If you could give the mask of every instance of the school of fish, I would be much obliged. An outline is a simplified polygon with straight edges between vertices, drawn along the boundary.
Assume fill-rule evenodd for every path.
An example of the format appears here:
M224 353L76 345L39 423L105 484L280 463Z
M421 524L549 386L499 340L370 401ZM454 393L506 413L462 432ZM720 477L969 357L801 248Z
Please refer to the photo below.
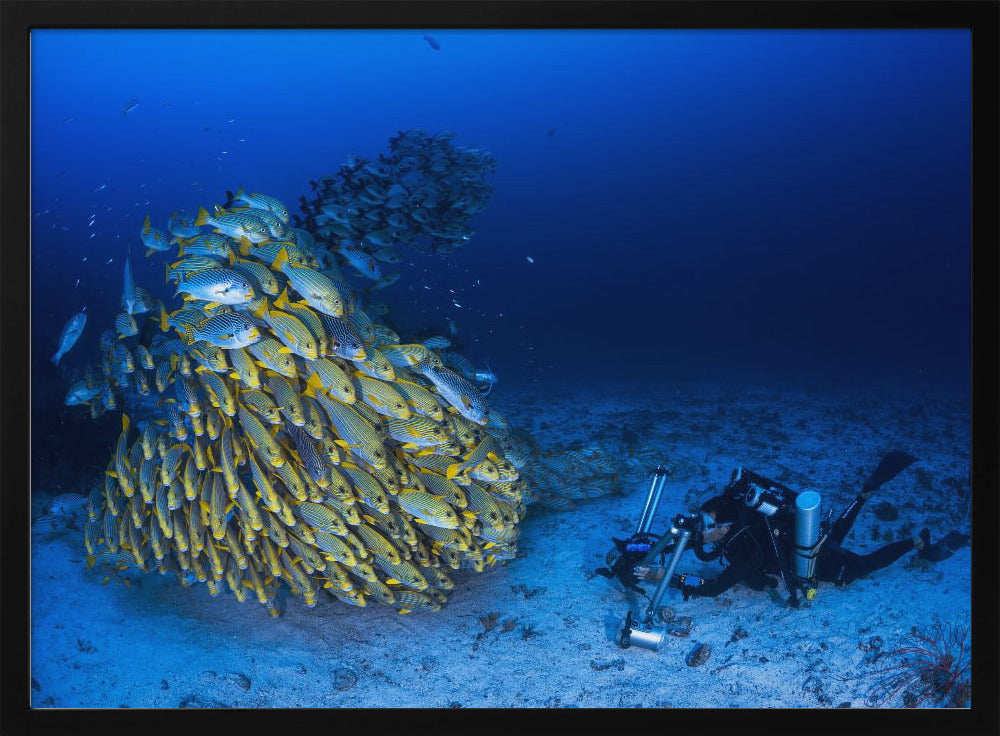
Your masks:
M276 596L283 585L312 608L322 591L354 607L378 602L404 612L438 610L446 603L454 570L483 570L516 555L519 524L529 501L528 486L505 448L512 448L507 420L489 408L471 364L419 342L404 343L385 321L385 305L363 306L361 295L335 263L321 263L324 248L343 254L347 235L374 246L371 234L331 232L313 220L304 229L291 224L286 206L273 197L240 189L221 206L172 216L166 232L145 221L138 232L149 253L169 254L164 277L176 288L174 310L134 283L127 258L121 308L114 327L100 335L101 364L71 386L65 403L89 407L93 417L114 409L123 410L121 429L101 485L89 494L84 538L89 566L110 559L121 568L175 573L183 586L204 582L213 596L228 589L240 602L253 597L277 616ZM351 174L378 180L379 168L357 162ZM407 134L401 135L394 151L411 156ZM451 222L458 223L475 208L468 201ZM132 415L126 409L142 404L156 409ZM379 236L395 243L400 230ZM446 147L446 139L424 138Z
M389 140L390 152L370 161L352 156L335 174L310 183L316 195L311 199L300 197L301 216L295 215L292 222L316 233L318 241L328 243L318 254L326 261L340 263L355 273L373 282L369 288L380 289L397 282L400 273L385 270L403 260L401 247L425 247L436 253L446 253L468 243L475 234L470 225L471 217L484 209L494 189L486 177L495 172L495 159L488 151L455 145L449 131L430 135L421 129L402 131Z

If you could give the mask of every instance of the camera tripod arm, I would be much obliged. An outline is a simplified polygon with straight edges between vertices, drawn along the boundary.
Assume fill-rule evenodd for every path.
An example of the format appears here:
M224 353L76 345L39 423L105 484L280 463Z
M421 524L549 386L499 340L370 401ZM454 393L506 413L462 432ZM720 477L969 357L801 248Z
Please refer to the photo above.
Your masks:
M674 537L669 534L664 534L649 550L644 558L638 564L638 566L649 566L654 564L657 557L666 552L668 547L675 541Z
M691 536L691 532L686 529L682 529L675 546L673 554L655 591L650 601L646 611L646 618L647 622L652 622L653 618L667 588L669 587L672 576L677 567L681 557Z

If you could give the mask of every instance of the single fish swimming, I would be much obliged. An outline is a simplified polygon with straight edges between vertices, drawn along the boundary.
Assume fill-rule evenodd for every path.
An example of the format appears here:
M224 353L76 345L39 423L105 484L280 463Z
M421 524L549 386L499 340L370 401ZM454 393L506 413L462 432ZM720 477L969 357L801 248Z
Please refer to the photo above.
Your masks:
M122 304L126 314L133 314L137 299L134 281L131 268L130 259L130 247L127 251L124 272L123 290L122 299Z
M63 355L70 350L80 337L86 323L86 314L81 311L70 318L63 328L60 338L58 351L52 356L51 360L54 365L58 365Z

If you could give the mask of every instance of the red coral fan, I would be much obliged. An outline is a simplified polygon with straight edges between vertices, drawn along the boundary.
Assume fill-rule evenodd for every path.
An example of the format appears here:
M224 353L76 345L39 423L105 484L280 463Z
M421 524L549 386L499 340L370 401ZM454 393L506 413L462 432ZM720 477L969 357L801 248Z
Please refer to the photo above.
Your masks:
M883 653L879 659L892 661L875 673L879 678L868 691L865 704L876 707L888 704L901 694L903 707L917 707L925 703L945 707L967 707L971 700L971 646L968 629L954 624L944 625L936 623L926 635L914 627L904 645L894 650Z

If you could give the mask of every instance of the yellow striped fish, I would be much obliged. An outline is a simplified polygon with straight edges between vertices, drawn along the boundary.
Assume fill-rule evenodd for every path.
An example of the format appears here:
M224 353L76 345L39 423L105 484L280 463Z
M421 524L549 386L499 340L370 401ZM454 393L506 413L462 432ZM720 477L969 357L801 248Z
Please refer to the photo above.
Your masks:
M473 539L469 530L464 527L453 529L445 529L428 525L421 527L421 532L433 541L436 549L443 547L449 549L459 551L466 551L470 549L473 543Z
M235 398L223 379L216 373L200 368L195 371L210 397L215 399L212 402L213 406L218 406L225 415L231 417L236 415L236 403Z
M264 519L266 528L265 532L272 542L279 547L284 548L288 546L288 537L283 524L279 517L270 512L265 512Z
M162 533L163 537L170 539L173 535L173 527L167 501L167 492L166 487L161 485L157 487L155 494L154 510L154 514Z
M357 564L357 560L349 546L338 537L328 532L321 530L315 531L316 546L326 554L330 556L337 562L350 566Z
M270 396L261 391L255 390L247 390L240 393L239 399L246 408L251 410L262 422L273 425L282 424L281 412L278 406Z
M345 312L345 301L333 282L321 273L310 268L290 264L287 249L282 248L273 262L271 268L284 274L292 286L302 297L306 304L321 313L340 318Z
M247 389L259 389L261 386L260 375L258 367L251 356L245 348L233 348L229 350L229 358L234 371L229 377L240 381L243 387Z
M414 382L398 378L393 383L393 388L407 400L415 413L439 422L444 419L444 411L432 392Z
M272 375L267 378L267 388L271 393L284 416L293 424L301 428L305 423L305 419L302 404L297 389L285 377L278 375Z
M319 440L323 438L324 434L324 426L326 423L326 418L315 401L306 395L301 395L300 400L302 403L305 420L303 428L310 437L315 440Z
M249 353L258 360L261 366L268 368L287 378L295 378L297 374L296 365L291 356L292 350L273 338L263 337L259 341L247 347Z
M377 579L373 580L365 580L361 581L361 586L364 592L379 601L385 604L390 605L395 602L395 597L392 589L380 580Z
M354 385L346 372L330 360L326 358L320 358L308 364L308 369L318 377L319 383L315 383L310 374L306 393L311 396L318 390L330 395L347 404L353 404L356 400L356 393Z
M352 361L357 368L367 376L390 382L396 379L396 373L394 368L381 351L374 347L369 346L366 350L366 357L362 360L356 360Z
M160 483L164 485L169 485L177 476L185 453L190 453L190 449L186 444L178 443L170 447L161 467Z
M253 286L260 286L260 292L271 296L279 294L280 286L278 281L274 274L265 265L254 260L236 258L234 254L231 261L232 267L237 271L242 273L250 277Z
M210 506L208 510L210 515L210 525L214 540L221 540L225 537L227 526L227 518L229 499L224 481L219 474L210 474L211 478Z
M224 373L228 372L228 365L226 357L226 351L218 346L212 345L204 341L199 341L188 346L188 351L200 365L215 373Z
M310 544L300 539L293 533L288 533L289 547L293 552L296 558L300 559L306 572L310 574L316 571L325 571L326 563Z
M336 318L329 315L321 314L320 319L328 336L331 353L340 358L347 360L364 360L367 356L367 352L363 341L343 319Z
M228 560L228 554L224 559L218 547L212 539L206 538L203 544L203 549L210 564L211 572L214 579L221 580L225 572Z
M285 458L278 444L262 422L258 419L256 415L249 411L241 404L239 410L239 416L240 424L252 449L263 462L274 467L281 467L285 462Z
M234 525L227 525L225 532L224 539L225 545L231 555L235 560L240 570L245 569L249 563L248 559L244 551L236 532Z
M400 614L410 613L415 610L432 611L436 612L441 610L441 605L430 596L422 592L406 590L399 590L394 592L395 597L395 601L394 605L398 607Z
M188 552L190 548L188 537L188 527L182 510L178 508L171 512L171 521L174 534L174 538L175 546L182 552Z
M219 464L229 497L231 499L235 499L237 491L240 487L237 472L233 449L233 441L232 432L227 426L223 431L220 438L219 451Z
M321 394L316 394L315 397L330 419L340 437L337 443L373 467L382 468L387 466L386 451L380 434L372 424L365 419L351 406L336 399L331 399Z
M185 509L185 516L188 526L188 537L190 546L194 552L200 554L204 548L204 537L205 533L204 518L200 508L195 504L189 504Z
M501 502L494 498L484 489L476 483L472 483L464 489L468 500L468 509L466 513L471 512L486 525L500 532L504 531L510 526L508 516L499 506Z
M337 511L347 524L354 526L361 522L361 518L357 503L352 494L348 499L343 496L332 494L328 488L323 504Z
M248 459L251 469L251 476L255 486L266 508L270 511L276 512L281 508L281 504L278 498L277 492L257 461L252 452L248 454Z
M308 493L305 485L294 466L292 462L285 462L280 466L276 466L275 471L288 491L299 501L306 501L308 498Z
M270 308L266 297L261 306L252 312L254 316L265 321L270 327L276 338L294 353L308 360L315 360L318 356L318 347L316 339L300 319L290 314Z
M130 424L129 416L123 414L122 424L123 428L118 440L114 457L115 474L119 484L127 497L131 497L134 493L135 488L132 480L132 469L128 462L128 432Z
M388 513L390 509L388 498L385 491L377 479L369 473L352 463L342 463L340 467L350 480L361 501L382 513Z
M370 377L361 372L355 372L353 379L358 395L379 414L399 419L408 419L411 415L406 399L389 384L375 378Z
M281 566L278 560L277 551L267 535L260 537L260 546L266 563L271 576L278 578L282 576Z
M300 502L293 507L294 514L315 529L320 530L340 536L345 536L347 532L346 524L340 514L328 504L322 504L307 502Z
M376 558L380 558L394 564L399 564L402 560L399 552L391 542L378 531L365 522L356 527L356 531L366 547Z
M405 449L434 447L448 442L449 438L440 426L424 417L412 416L407 419L390 419L385 423L389 436L403 444Z
M439 474L430 472L423 471L419 473L419 477L430 493L441 496L448 504L463 511L467 506L468 502L464 492L455 482Z
M390 584L402 584L413 590L420 591L426 590L429 586L426 577L409 561L403 560L395 564L377 557L374 564L385 572L390 577L386 582Z
M461 522L455 510L441 497L417 490L401 489L395 497L396 503L404 510L420 522L429 525L445 528L454 529L460 526Z
M191 443L193 457L195 462L195 467L200 471L205 471L208 467L208 461L205 443L200 438L196 436Z
M157 365L154 374L154 382L158 392L163 393L166 389L172 379L172 375L176 369L170 362L164 361ZM176 361L176 356L171 356L172 360Z
M344 316L344 320L354 332L363 340L366 345L372 343L374 339L374 334L373 323L369 316L363 310L359 309Z
M410 367L431 360L431 353L424 345L417 343L412 344L382 344L379 349L390 363L397 368Z
M329 346L328 338L318 315L308 306L298 303L292 303L288 298L286 289L275 299L274 304L276 309L293 316L301 321L316 339L317 343L317 354L321 356L327 354Z

